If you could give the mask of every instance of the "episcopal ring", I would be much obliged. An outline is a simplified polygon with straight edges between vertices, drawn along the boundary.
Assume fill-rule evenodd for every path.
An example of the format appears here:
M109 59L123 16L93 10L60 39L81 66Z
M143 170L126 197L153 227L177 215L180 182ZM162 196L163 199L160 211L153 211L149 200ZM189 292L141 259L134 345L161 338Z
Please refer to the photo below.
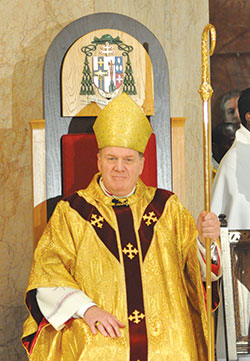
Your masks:
M96 327L101 324L101 322L97 320L96 322L95 320L95 327Z

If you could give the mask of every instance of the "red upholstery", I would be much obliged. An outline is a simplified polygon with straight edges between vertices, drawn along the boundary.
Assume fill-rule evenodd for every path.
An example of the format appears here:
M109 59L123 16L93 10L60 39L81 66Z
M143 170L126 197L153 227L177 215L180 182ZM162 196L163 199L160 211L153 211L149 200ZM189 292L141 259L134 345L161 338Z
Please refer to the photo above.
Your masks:
M94 174L98 171L97 166L97 155L98 149L96 139L94 134L65 134L62 138L63 186L63 195L65 196L79 189L85 188L91 180ZM148 185L157 186L157 174L156 151L156 142L155 135L152 133L144 154L145 158L145 163L143 172L141 176L142 180Z

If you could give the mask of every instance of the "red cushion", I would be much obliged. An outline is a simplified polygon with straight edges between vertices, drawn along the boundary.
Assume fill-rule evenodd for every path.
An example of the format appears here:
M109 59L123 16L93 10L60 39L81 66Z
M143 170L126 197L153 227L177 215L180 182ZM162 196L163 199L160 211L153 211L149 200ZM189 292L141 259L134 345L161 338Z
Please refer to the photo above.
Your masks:
M84 134L67 134L62 136L62 152L63 174L63 196L67 195L77 190L87 187L93 176L98 171L97 166L97 157L98 149L96 139L94 134ZM145 163L143 172L141 176L142 180L148 185L157 186L157 173L156 150L156 141L155 136L153 133L150 138L144 154L145 158Z

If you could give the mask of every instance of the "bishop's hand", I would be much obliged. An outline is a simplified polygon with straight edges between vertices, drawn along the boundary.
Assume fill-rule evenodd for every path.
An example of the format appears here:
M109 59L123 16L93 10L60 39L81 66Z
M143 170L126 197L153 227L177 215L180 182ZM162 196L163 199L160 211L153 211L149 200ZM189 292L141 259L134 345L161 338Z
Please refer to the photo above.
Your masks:
M112 338L121 336L120 328L124 328L126 326L118 320L115 316L108 312L103 310L100 308L96 306L92 306L85 312L84 317L85 322L87 323L91 330L94 335L96 335L98 330L103 336L109 336Z
M205 239L208 238L210 239L212 243L217 240L220 235L220 223L218 218L214 213L210 212L202 211L199 216L197 222L197 227L199 234L199 239L205 246Z

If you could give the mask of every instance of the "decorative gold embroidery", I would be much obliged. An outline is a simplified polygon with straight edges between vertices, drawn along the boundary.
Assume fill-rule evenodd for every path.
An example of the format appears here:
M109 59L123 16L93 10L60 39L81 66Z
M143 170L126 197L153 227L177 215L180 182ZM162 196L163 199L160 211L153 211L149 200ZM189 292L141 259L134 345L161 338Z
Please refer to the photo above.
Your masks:
M156 215L153 211L149 212L147 216L146 214L142 217L145 222L147 226L150 226L152 222L157 222L158 219Z
M128 206L128 199L126 198L122 199L118 199L114 198L112 199L112 203L115 207L120 206Z
M135 323L138 324L142 321L145 316L144 314L139 312L138 310L134 310L130 316L128 318L130 321Z
M97 226L98 228L102 228L103 226L104 218L101 216L97 217L99 216L95 214L92 214L90 222L93 226Z
M137 255L138 251L131 243L128 243L126 247L121 251L128 256L131 260Z

